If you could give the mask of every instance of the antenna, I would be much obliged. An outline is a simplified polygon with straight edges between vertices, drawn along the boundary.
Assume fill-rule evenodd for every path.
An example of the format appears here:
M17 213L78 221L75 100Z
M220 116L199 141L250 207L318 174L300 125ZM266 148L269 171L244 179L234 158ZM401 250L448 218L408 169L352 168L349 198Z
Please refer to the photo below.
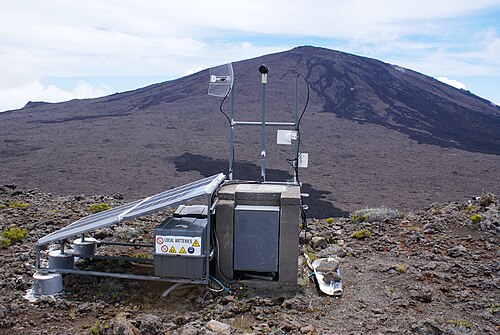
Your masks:
M232 88L234 80L233 68L231 62L223 65L217 66L209 69L210 75L210 81L209 85L208 94L212 96L225 97L229 93Z

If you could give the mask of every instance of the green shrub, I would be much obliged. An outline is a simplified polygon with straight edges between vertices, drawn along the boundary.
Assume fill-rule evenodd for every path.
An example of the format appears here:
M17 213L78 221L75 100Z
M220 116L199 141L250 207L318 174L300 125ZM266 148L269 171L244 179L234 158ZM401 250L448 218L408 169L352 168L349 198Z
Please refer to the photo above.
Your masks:
M111 207L106 203L101 203L99 204L93 204L89 206L89 208L90 212L94 214L97 213L105 211L110 209Z
M328 218L324 221L328 224L332 224L334 221L334 219L330 217Z
M396 271L400 273L405 273L407 272L409 267L408 266L407 264L400 264L396 266Z
M28 236L28 230L24 228L22 229L21 229L17 227L11 227L13 228L4 229L1 236L4 238L8 239L12 242L18 242L22 240Z
M365 222L367 219L368 218L366 214L360 215L360 214L355 212L351 217L352 220L354 221L361 222Z
M477 209L477 207L473 205L470 205L465 208L465 210L469 212Z
M0 209L3 209L7 207L3 204L0 204Z
M131 255L132 258L145 259L151 259L154 257L150 254L140 253L135 253Z
M14 202L10 202L8 207L11 208L17 208L26 209L30 206L29 205L28 203L22 202L12 201Z
M6 248L10 246L11 244L11 240L8 238L1 236L0 237L0 247L2 248Z
M370 231L366 229L357 229L351 236L352 238L361 239L371 238L372 236Z
M473 214L470 218L473 223L478 223L482 221L482 216L479 214Z
M101 320L97 320L97 321L94 325L90 330L92 335L97 335L101 334L101 327L102 323Z

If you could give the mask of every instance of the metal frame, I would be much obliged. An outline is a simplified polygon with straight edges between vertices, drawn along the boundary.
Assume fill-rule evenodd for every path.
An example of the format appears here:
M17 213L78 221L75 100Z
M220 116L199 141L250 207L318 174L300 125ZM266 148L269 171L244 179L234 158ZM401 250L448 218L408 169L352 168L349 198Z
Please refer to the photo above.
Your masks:
M282 122L266 121L266 114L267 110L266 105L266 95L267 73L262 73L262 106L261 121L238 121L234 120L234 87L235 83L233 81L233 87L230 94L230 150L229 165L228 180L233 180L234 160L234 144L235 126L261 126L261 145L260 149L261 181L265 183L266 161L266 127L269 126L292 127L297 133L297 138L292 140L294 149L293 170L293 184L298 184L297 170L298 166L299 148L299 143L300 139L298 137L299 122L298 101L298 85L299 77L296 78L295 86L294 109L294 122Z
M199 257L205 257L205 275L199 280L183 278L172 278L122 273L95 271L75 269L60 269L44 267L41 266L41 250L50 243L61 243L61 250L64 254L64 245L68 236L64 234L62 238L53 240L47 238L68 228L85 226L81 222L84 218L73 223L58 231L41 238L36 246L36 270L45 273L60 273L81 274L106 277L157 281L190 284L209 284L209 270L211 246L210 243L210 234L212 227L211 216L214 212L217 201L216 192L225 179L225 174L218 174L204 179L213 178L212 182L207 185L204 189L205 193L183 200L187 201L206 196L207 206L209 210L207 214L207 227L204 238L207 244L204 254ZM73 254L76 257L84 258L107 259L132 261L148 263L152 263L153 260L120 256L93 255L89 256ZM113 225L123 221L126 214L130 212L152 196L141 201L136 201L117 208L124 207L125 211L118 215L118 219L106 225L107 226ZM146 247L153 247L153 244L110 242L104 241L97 244L106 245L129 246ZM93 228L82 228L71 237L80 235L82 230L86 233L102 227L100 225ZM148 211L142 215L134 216L137 217L147 215L165 208L161 208L153 211ZM97 218L105 218L104 214L92 215L86 218L92 217ZM179 202L172 202L169 206L179 204ZM181 189L185 185L173 190Z

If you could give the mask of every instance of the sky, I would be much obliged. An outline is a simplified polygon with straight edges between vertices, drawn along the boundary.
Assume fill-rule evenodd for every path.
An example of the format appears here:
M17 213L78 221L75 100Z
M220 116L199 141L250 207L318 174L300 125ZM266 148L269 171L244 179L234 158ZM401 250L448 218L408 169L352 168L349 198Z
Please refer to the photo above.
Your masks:
M0 2L0 111L22 108L29 101L59 102L79 98L91 98L136 89L151 84L179 78L209 67L290 49L302 45L313 45L378 59L423 73L455 87L465 89L500 106L500 0L422 0L416 1L394 0L353 0L349 1L325 0L157 0L19 0Z

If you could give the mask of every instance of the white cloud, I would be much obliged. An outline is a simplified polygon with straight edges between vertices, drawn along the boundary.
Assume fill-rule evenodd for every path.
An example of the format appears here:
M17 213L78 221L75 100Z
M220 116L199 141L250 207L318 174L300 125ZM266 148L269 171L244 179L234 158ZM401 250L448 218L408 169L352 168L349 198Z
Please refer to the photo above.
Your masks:
M68 99L79 97L75 90L63 90L44 83L48 77L68 78L134 76L165 76L165 81L212 66L288 49L296 46L282 41L297 39L322 39L334 48L378 58L432 75L437 73L451 77L465 73L500 74L500 40L494 27L478 33L471 52L457 51L453 41L438 37L456 34L455 27L446 26L450 18L461 17L499 5L499 0L425 0L412 2L393 0L360 0L356 1L292 0L213 1L199 0L169 1L151 0L146 3L129 0L99 0L49 1L26 0L0 2L0 94L2 106L19 106L23 100L48 100L64 96ZM100 87L89 87L88 97L105 90ZM432 42L421 38L414 40L407 36L426 36L437 37ZM268 42L256 42L260 37L264 37ZM436 52L437 46L445 49Z
M198 72L204 70L204 68L202 67L197 67L194 69L190 69L186 70L185 74L183 75L187 76Z
M454 87L460 89L465 90L467 89L465 84L459 81L452 79L450 79L447 77L440 76L436 78L436 79L446 84Z
M45 85L38 81L33 81L15 87L4 89L0 89L0 111L22 108L28 101L61 102L77 98L81 99L86 98L90 98L102 96L112 93L111 89L104 84L94 87L84 81L80 81L74 86L72 90L64 90L54 85Z

